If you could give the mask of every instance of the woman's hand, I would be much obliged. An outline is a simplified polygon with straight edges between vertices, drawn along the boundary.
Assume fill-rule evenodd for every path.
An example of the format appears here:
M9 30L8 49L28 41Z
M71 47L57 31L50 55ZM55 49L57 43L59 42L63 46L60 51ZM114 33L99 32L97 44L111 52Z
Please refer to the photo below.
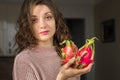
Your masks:
M57 80L65 80L69 78L74 76L78 76L79 75L80 76L89 72L90 72L92 67L93 63L89 64L86 68L80 69L76 69L69 66L74 62L75 58L71 58L73 59L69 60L69 62L62 66L59 73L57 77Z

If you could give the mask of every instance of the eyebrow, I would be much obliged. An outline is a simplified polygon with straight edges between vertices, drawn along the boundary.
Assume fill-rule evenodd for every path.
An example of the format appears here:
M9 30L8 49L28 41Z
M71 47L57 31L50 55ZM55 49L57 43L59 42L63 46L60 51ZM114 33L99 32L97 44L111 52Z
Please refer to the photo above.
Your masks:
M54 14L50 11L45 13L45 14L52 13L50 14Z
M45 11L45 15L46 15L50 13L53 15L54 14L50 11L46 12ZM38 17L35 15L31 15L31 17Z

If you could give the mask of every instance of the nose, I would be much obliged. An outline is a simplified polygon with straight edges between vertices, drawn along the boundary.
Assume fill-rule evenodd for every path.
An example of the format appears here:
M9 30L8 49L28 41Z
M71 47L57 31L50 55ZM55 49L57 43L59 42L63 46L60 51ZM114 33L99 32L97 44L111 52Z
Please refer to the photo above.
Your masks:
M45 21L44 20L40 20L39 23L39 27L44 29L44 27L45 29L47 25Z

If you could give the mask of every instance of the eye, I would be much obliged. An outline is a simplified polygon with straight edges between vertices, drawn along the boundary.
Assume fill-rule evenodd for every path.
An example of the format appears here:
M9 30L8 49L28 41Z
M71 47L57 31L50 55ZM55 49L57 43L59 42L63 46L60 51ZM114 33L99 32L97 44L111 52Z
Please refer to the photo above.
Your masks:
M52 20L53 18L53 16L47 16L44 18L48 21Z
M36 18L32 18L34 19L31 19L32 24L36 23L38 20Z

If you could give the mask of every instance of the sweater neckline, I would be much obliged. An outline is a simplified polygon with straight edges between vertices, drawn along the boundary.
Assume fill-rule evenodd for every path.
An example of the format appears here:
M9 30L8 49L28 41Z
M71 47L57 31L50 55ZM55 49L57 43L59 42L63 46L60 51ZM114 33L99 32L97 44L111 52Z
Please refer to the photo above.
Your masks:
M55 46L42 46L38 45L34 48L41 50L51 50L49 51L54 50L55 50Z

